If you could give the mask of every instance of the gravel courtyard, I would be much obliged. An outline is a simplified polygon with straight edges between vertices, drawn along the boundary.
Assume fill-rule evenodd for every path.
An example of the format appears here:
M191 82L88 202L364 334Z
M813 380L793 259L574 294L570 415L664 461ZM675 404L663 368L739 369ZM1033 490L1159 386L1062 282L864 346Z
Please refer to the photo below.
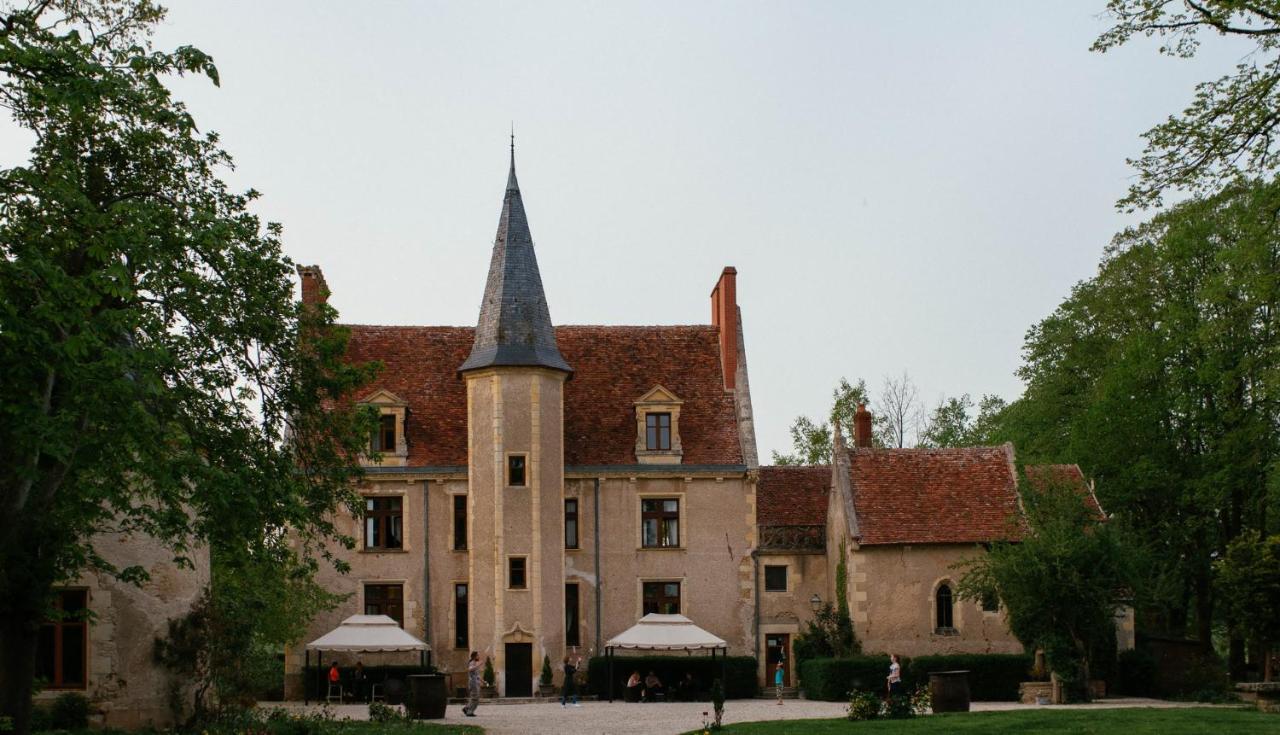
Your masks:
M583 735L676 735L699 727L703 721L702 713L711 710L707 703L667 703L653 704L585 702L580 708L562 707L557 703L511 704L482 704L475 718L463 717L460 705L449 705L445 719L437 722L479 725L492 735L526 735L532 733ZM771 700L731 700L726 703L725 723L838 717L845 714L844 703L801 700L789 700L781 707ZM1204 705L1148 699L1127 698L1104 700L1087 705L1066 705L1067 709L1148 707L1183 707ZM1056 708L1001 702L975 702L972 708L976 711ZM368 709L362 705L342 705L329 708L337 718L367 719ZM261 703L263 707L279 706L294 710L320 711L321 705L305 707L299 702Z

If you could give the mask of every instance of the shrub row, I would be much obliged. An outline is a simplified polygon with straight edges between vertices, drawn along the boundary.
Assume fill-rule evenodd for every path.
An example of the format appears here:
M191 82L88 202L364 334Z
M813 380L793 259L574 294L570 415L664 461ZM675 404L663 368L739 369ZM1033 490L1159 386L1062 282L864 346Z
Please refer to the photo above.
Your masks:
M904 685L908 692L927 682L930 672L968 670L971 699L977 701L1017 701L1019 683L1027 680L1032 663L1032 656L1020 654L958 654L952 655L919 656L913 659L900 658ZM847 701L850 692L865 691L880 693L884 692L890 659L886 655L874 655L837 659L813 659L800 662L801 685L809 699L832 701Z
M718 656L713 660L710 656L696 654L687 656L642 656L618 655L614 657L614 696L622 699L626 682L633 671L639 671L643 677L653 670L667 688L682 681L687 673L692 673L698 690L709 694L712 682L722 676L722 661L726 699L752 698L758 693L757 678L757 658L749 656L730 656L723 659ZM609 695L609 662L606 656L591 657L588 663L588 690L601 698Z

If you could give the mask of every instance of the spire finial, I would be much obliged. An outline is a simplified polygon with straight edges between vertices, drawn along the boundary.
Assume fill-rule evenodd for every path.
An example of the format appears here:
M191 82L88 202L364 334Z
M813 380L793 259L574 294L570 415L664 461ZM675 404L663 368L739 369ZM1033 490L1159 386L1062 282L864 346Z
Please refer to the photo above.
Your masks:
M510 163L508 183L507 188L510 190L518 190L518 185L515 172L514 153L514 124L513 120L511 124L510 143Z

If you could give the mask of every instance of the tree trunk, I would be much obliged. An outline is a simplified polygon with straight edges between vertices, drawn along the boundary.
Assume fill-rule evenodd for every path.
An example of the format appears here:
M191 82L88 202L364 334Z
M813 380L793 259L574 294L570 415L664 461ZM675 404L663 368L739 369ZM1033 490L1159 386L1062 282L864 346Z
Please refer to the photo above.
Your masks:
M1213 605L1211 585L1208 569L1203 567L1197 572L1196 583L1196 605L1197 639L1206 651L1213 651L1212 636L1212 615Z
M15 735L26 735L30 732L31 704L38 631L33 630L30 622L21 615L11 613L0 618L0 673L0 713L13 719Z

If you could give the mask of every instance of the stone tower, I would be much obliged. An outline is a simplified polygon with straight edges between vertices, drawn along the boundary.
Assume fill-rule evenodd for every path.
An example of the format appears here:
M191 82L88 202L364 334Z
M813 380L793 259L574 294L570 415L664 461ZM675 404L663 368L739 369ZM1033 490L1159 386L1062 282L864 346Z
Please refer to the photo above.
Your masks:
M472 647L492 658L502 696L530 696L544 654L554 659L564 654L564 564L561 522L563 511L563 387L572 372L557 346L515 171L513 144L510 169L472 351L457 371L466 382L468 425L469 612Z

